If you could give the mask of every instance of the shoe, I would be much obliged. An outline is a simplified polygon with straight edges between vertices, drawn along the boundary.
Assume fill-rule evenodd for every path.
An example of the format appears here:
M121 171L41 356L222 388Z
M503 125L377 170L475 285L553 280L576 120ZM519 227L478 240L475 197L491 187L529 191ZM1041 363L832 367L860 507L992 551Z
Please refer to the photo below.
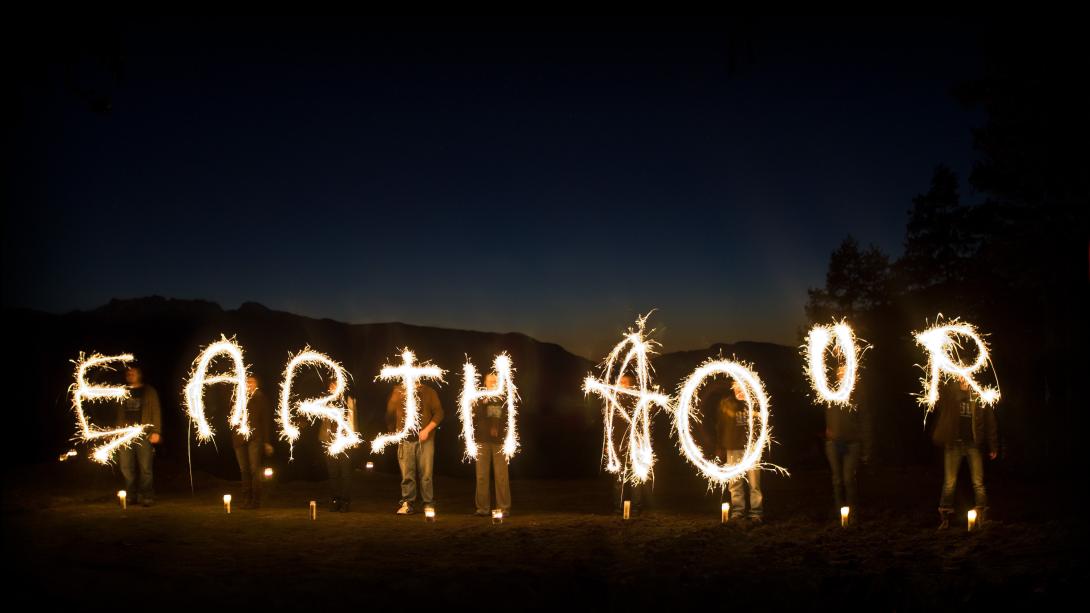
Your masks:
M487 511L481 511L479 510L474 513L475 516L480 517L490 517L491 513Z
M751 525L755 527L763 525L763 520L761 516L748 516L748 521Z
M150 507L154 505L154 500L150 499L143 499L140 504L144 507Z
M401 503L401 505L396 512L396 514L401 515L409 515L414 513L411 505L406 501Z

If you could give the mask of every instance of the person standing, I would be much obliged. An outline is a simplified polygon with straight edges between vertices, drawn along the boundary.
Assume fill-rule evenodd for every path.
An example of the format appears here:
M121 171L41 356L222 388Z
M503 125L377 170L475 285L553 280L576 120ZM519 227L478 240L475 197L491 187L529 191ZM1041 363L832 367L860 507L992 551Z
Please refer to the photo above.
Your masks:
M731 391L722 395L718 403L718 417L716 429L717 456L724 458L728 464L738 463L743 459L749 436L749 409L746 405L744 391L736 379L732 384ZM762 523L763 516L763 494L761 488L759 467L753 467L747 473L745 479L740 477L732 480L728 484L730 495L730 518L747 519L754 524ZM747 485L749 491L747 512L746 489Z
M241 508L254 509L260 507L264 475L263 458L272 455L273 449L271 438L272 409L268 398L261 389L259 379L251 374L247 379L247 413L249 436L244 436L236 431L232 431L232 444L240 470L241 492Z
M117 405L116 422L118 428L142 424L146 426L143 432L128 444L118 449L119 466L125 483L125 489L131 497L135 491L134 500L146 507L154 504L153 463L154 447L160 443L162 430L160 400L155 388L143 382L143 369L137 365L131 365L126 368L125 375L128 397L121 400Z
M415 387L418 398L419 423L423 425L419 431L410 434L398 443L398 461L402 478L400 503L396 513L400 515L414 514L416 510L418 494L425 508L434 506L433 470L435 447L435 431L445 416L436 391L432 387L416 382ZM405 384L395 386L388 401L386 411L387 425L391 430L400 431L405 424Z
M497 508L506 516L510 515L511 499L507 457L503 454L504 439L503 434L507 408L502 398L482 398L473 406L475 438L478 449L476 460L476 493L475 498L476 516L490 516L492 509ZM496 373L490 373L485 376L484 383L487 390L496 390L498 386L498 377ZM491 481L494 474L495 507L491 506L492 494Z
M938 402L938 418L932 437L935 444L944 448L944 479L939 505L940 529L948 529L950 519L954 511L953 502L958 470L963 458L968 461L973 488L978 523L982 523L987 509L987 498L984 483L984 465L982 449L986 447L989 459L996 459L998 452L998 431L993 409L985 406L966 381L962 380L959 384L949 383L945 386Z
M330 488L331 510L337 512L349 512L351 504L352 460L352 448L332 456L326 453L326 462ZM324 447L328 447L333 441L337 432L337 426L335 422L322 418L319 430L319 438ZM354 431L357 426L356 418L357 412L357 405L354 397L346 394L345 399L349 427ZM332 394L336 388L336 380L331 380L327 391Z
M855 521L857 517L858 494L857 479L858 466L861 460L864 464L869 463L871 447L871 438L870 410L861 394L861 390L857 389L855 407L845 408L828 404L825 409L825 454L831 469L834 498L837 509L849 507L851 520ZM838 371L838 376L842 377L845 371L842 365Z

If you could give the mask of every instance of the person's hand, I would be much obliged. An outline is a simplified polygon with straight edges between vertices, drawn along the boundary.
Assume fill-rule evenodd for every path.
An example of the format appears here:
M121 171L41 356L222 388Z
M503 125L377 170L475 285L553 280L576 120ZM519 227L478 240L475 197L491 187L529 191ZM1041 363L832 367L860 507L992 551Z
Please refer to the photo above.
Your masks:
M493 427L490 429L490 433L492 437L498 437L499 435L499 431L498 427Z
M421 429L419 437L420 442L424 442L428 440L431 431L426 428L422 430Z
M149 436L149 440L151 444L156 445L154 444L159 444L161 438L159 433L151 433Z
M273 445L269 443L265 443L264 446L264 452L266 456L272 456L274 450Z
M994 460L996 459L998 455L996 451L991 451L988 456L990 460Z

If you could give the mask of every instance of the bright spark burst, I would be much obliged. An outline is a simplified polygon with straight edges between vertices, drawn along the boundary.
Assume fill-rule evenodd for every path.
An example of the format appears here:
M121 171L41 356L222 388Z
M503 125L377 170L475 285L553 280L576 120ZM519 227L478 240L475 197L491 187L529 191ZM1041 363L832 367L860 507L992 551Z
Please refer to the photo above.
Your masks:
M381 434L372 441L372 454L381 451L386 445L399 442L420 429L418 404L419 400L416 385L419 380L430 379L442 382L445 371L427 361L419 365L415 365L415 356L412 351L406 348L402 353L402 363L398 366L384 365L376 380L391 381L400 379L405 389L405 417L403 426L400 431L393 433Z
M928 351L928 363L925 369L925 375L921 380L924 390L918 399L919 403L927 407L925 418L938 402L941 384L945 380L958 379L965 381L980 398L983 404L990 405L998 401L1000 396L998 384L994 387L985 387L974 378L974 374L986 367L992 371L993 380L996 376L990 360L987 344L973 324L954 319L944 323L940 313L935 325L923 331L913 334L917 343ZM966 364L960 360L959 351L963 349L959 338L966 338L975 345L976 353L975 360L970 364Z
M832 325L814 325L807 335L807 344L803 346L806 373L820 401L830 405L851 408L851 395L855 388L860 359L863 353L868 348L867 344L856 337L853 330L845 321L841 321ZM840 357L843 373L839 378L836 389L830 388L827 376L826 355L835 337L836 345L832 352ZM858 348L862 343L863 349Z
M670 411L670 397L659 392L659 388L651 383L651 371L648 356L653 353L657 343L644 338L647 314L637 319L635 328L630 328L622 341L615 346L604 362L602 379L586 376L583 388L586 394L598 394L604 401L603 407L605 435L604 440L604 453L607 471L619 474L621 480L636 483L643 483L650 477L654 459L650 434L651 409L654 404ZM625 462L621 462L614 439L613 424L614 415L620 415L629 425L626 448L629 454ZM637 388L624 387L621 382L627 371L637 380ZM622 397L636 400L630 414L621 404Z
M680 387L678 403L674 411L675 425L682 454L713 484L723 485L730 481L745 476L751 469L769 467L785 472L781 468L762 464L761 460L765 449L770 446L769 400L762 382L755 372L738 362L722 359L709 359L696 369ZM745 401L748 422L746 446L742 458L734 464L721 464L707 459L692 435L691 424L699 421L699 413L695 405L699 391L707 379L719 373L731 378L740 385Z
M281 437L289 441L289 454L293 449L293 444L301 434L299 430L291 421L291 411L293 404L298 407L299 412L313 422L317 418L325 419L336 425L335 435L327 447L327 454L334 456L362 442L359 435L352 427L348 408L344 396L346 385L345 370L342 365L326 355L306 347L303 351L292 357L286 368L281 387L278 421L281 428ZM291 399L293 380L298 369L309 365L317 369L323 367L333 373L335 387L332 392L322 397L305 399L293 403Z
M95 353L87 357L82 352L76 361L75 382L70 388L73 398L73 408L76 413L80 430L78 434L81 439L90 443L105 439L92 450L92 460L104 464L108 463L114 451L128 445L145 430L148 424L143 424L111 429L103 429L89 423L83 407L84 401L96 401L109 399L120 400L128 398L130 394L125 386L93 385L88 382L88 371L95 368L110 370L114 369L110 364L114 362L128 363L134 360L134 356L130 354L107 356Z
M462 434L466 444L466 459L476 459L479 449L474 437L473 406L479 399L506 398L507 432L504 442L503 451L505 457L509 462L518 449L518 441L516 429L516 416L518 396L513 377L513 370L510 358L505 352L496 356L493 363L493 371L497 377L497 385L494 390L477 388L478 375L474 366L468 359L464 367L464 382L460 402L460 414L462 422Z
M248 374L244 360L242 348L232 340L221 335L221 340L213 343L204 349L197 357L184 390L185 403L189 417L195 424L199 441L210 440L214 433L206 418L204 399L204 386L219 383L228 383L234 386L232 397L233 408L229 416L229 425L246 438L250 433L248 424L246 382ZM225 356L231 360L232 367L229 371L216 375L210 375L209 371L213 361L219 356Z

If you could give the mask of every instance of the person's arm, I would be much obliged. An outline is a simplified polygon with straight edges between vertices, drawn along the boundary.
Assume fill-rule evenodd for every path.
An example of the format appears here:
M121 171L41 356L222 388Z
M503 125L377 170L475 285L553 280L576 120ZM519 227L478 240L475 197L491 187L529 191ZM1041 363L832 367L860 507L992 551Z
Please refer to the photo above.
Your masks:
M386 409L386 420L388 431L394 431L397 427L397 411L403 399L403 394L402 385L397 385L389 396Z
M153 444L158 444L161 439L162 424L161 415L161 409L158 395L156 390L150 386L145 386L144 400L146 404L147 413L151 427L148 428L149 436L149 441Z
M263 445L263 451L266 456L271 456L273 452L273 448L272 441L274 429L272 424L273 418L273 412L267 396L263 393L260 394L259 411L257 418L257 425Z
M437 394L431 387L422 387L427 398L426 402L428 403L431 409L432 417L431 421L421 429L419 436L421 442L427 441L431 434L438 426L444 416L443 410Z

